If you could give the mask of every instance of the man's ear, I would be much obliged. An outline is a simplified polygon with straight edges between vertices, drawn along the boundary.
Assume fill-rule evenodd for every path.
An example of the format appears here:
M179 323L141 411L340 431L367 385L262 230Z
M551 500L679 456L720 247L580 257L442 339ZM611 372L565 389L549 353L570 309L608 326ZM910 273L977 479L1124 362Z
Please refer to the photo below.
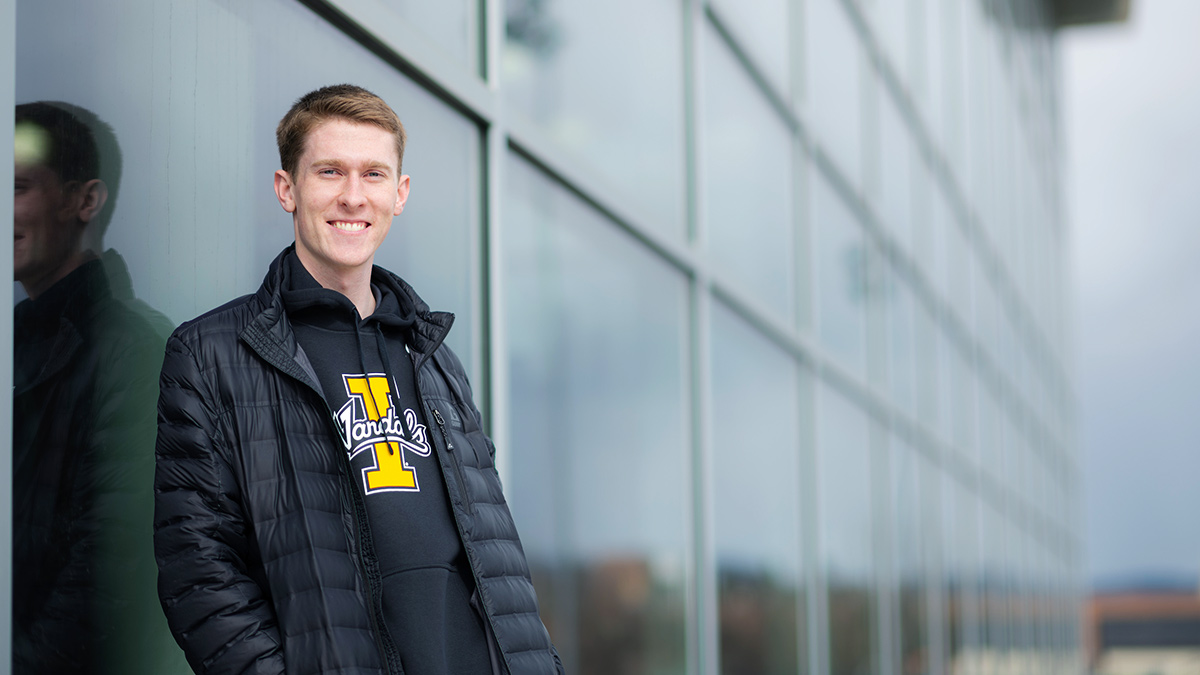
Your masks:
M80 188L80 198L77 215L80 222L90 223L102 209L107 200L108 192L106 184L101 179L92 179L82 184Z
M410 185L410 175L401 175L398 185L397 192L397 199L394 210L394 216L399 216L403 210L408 198Z
M274 173L274 189L281 207L288 213L294 213L296 209L296 205L294 192L294 188L290 174L281 168Z

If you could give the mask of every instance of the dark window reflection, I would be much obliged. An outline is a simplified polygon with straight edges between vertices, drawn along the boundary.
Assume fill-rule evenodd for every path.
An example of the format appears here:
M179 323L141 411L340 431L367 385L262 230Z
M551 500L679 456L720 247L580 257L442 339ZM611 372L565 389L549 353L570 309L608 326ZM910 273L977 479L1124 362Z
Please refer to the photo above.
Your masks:
M13 502L13 603L12 666L15 673L166 672L178 659L157 600L150 532L158 370L169 321L133 296L130 276L119 253L103 250L103 239L119 189L120 152L112 131L87 110L63 103L38 102L18 106L15 114L14 275L27 297L14 307Z
M725 565L718 576L721 672L728 675L753 675L775 673L796 673L799 662L797 642L802 630L800 616L806 601L804 590L791 583L783 582L764 571L740 571Z

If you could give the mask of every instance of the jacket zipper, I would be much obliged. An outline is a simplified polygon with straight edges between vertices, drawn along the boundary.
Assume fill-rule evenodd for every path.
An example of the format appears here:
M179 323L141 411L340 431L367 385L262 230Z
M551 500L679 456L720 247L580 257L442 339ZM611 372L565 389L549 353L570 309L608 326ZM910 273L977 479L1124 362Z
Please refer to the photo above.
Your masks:
M439 427L447 448L449 458L454 467L456 476L458 481L461 498L468 513L474 515L473 501L469 497L467 493L467 489L461 466L462 457L455 457L455 449L448 433L445 421L439 410L435 407L431 407L432 414Z

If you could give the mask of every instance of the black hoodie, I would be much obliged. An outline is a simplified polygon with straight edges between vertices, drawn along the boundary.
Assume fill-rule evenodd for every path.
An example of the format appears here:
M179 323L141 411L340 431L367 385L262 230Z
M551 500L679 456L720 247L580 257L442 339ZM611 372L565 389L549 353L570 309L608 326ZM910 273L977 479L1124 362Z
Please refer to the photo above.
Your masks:
M321 287L292 252L287 258L282 296L295 336L317 375L325 399L340 425L348 446L329 450L348 453L352 475L364 497L370 534L383 582L383 606L387 629L399 649L405 672L431 675L492 672L482 618L472 607L473 582L456 527L441 472L428 435L437 432L427 427L415 387L413 364L405 343L415 312L379 273L371 279L377 307L372 315L362 320L352 302L341 293Z

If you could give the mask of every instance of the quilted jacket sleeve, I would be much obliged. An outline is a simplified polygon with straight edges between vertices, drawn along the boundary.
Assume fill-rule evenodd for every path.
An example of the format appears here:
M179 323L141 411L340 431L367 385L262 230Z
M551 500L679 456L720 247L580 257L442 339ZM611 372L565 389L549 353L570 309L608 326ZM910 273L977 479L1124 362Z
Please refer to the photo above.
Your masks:
M176 336L168 342L160 382L155 481L155 555L159 570L159 596L172 631L196 673L285 673L276 617L270 600L250 573L250 533L227 456L221 452L225 443L217 423L221 411L192 351Z

